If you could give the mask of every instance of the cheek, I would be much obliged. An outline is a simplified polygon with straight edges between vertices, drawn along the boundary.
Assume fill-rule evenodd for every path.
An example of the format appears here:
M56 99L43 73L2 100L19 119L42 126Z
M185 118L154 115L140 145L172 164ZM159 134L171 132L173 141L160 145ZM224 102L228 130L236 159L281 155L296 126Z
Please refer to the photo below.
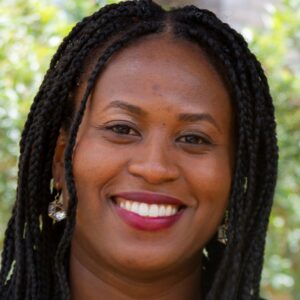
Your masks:
M229 200L231 187L232 175L230 160L224 159L223 155L212 155L208 157L199 157L198 161L193 163L193 168L190 168L189 176L186 176L186 179L189 184L188 189L193 192L191 196L194 200L193 207L191 211L191 218L190 231L192 235L192 242L194 251L197 251L205 246L206 243L213 237L222 221Z
M228 203L232 181L232 167L230 161L230 157L221 153L207 157L200 158L198 162L194 164L194 168L192 168L189 177L189 181L191 185L190 189L192 190L195 201L195 205L197 208L198 221L204 222L208 225L211 224L212 231L219 223L221 221Z
M124 164L124 158L117 149L105 143L101 143L94 138L88 136L85 138L80 140L76 147L74 154L73 167L74 165L74 175L77 186L90 186L94 185L100 188L105 185L106 181L110 179L120 173Z
M117 149L100 140L92 134L87 133L81 136L75 148L73 159L73 167L76 190L78 199L75 236L80 238L81 244L83 240L92 250L93 248L90 243L97 238L100 239L98 231L94 232L96 228L100 228L108 222L107 210L108 206L107 196L112 190L122 173L126 164L126 160Z
M122 156L118 150L104 142L92 136L87 135L80 139L75 149L73 162L75 185L78 199L77 212L77 220L78 228L89 226L97 227L108 218L105 214L108 207L108 196L112 191L117 182L122 175L126 164L126 159Z
M210 199L209 195L211 195L211 201L215 201L220 200L227 197L230 189L232 177L232 168L229 156L224 153L219 152L214 154L201 157L195 162L193 164L194 168L190 168L190 181L192 182L195 193L200 195L203 193L207 195ZM217 194L219 197L216 198Z

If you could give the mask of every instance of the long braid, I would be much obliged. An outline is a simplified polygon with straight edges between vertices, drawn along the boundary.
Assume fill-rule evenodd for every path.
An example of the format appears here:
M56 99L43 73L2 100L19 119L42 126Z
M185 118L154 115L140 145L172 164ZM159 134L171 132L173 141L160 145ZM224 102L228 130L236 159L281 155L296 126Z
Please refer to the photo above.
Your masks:
M71 128L70 133L70 141L65 154L66 176L66 180L69 192L69 205L68 214L73 217L68 218L64 234L58 246L56 260L57 274L63 278L63 274L65 274L65 270L61 268L64 255L70 242L75 223L75 217L77 200L76 191L74 187L74 183L72 167L72 154L76 139L77 132L83 116L88 98L94 86L97 76L109 58L117 51L133 39L138 37L138 36L156 32L159 27L159 24L151 23L142 23L136 28L128 33L123 37L112 44L99 59L88 82L88 85L74 124ZM67 286L65 285L61 287L61 291L67 291ZM64 280L59 280L59 282L67 282Z
M262 74L253 68L258 65L254 56L247 50L247 45L240 35L233 32L226 32L224 26L214 26L220 24L219 21L214 22L215 17L210 12L208 15L191 6L190 8L186 8L189 12L182 13L179 9L178 15L181 20L197 21L201 24L209 25L213 30L209 35L202 30L194 26L188 29L190 35L196 35L200 45L217 52L218 39L223 41L219 48L224 47L224 40L221 35L225 33L227 38L232 44L230 53L236 55L235 60L237 63L236 69L239 73L240 81L236 84L242 87L243 97L237 97L237 100L243 102L243 110L247 110L245 114L247 120L240 122L244 126L247 139L247 148L249 160L247 180L248 184L247 192L244 198L243 194L239 201L234 201L233 193L231 198L233 203L244 203L244 208L241 206L233 211L243 211L244 217L240 226L232 226L239 229L243 228L242 224L248 225L246 221L250 219L249 226L256 219L250 217L251 209L258 205L255 200L258 188L256 185L258 175L256 170L261 169L262 172L265 168L257 168L257 154L259 151L259 145L261 126L260 122L263 116L269 116L268 112L264 111L261 107L260 101L266 101L263 96L270 100L267 86L261 87L256 83L262 81L258 76ZM248 264L248 272L243 274L248 274L248 281L252 282L255 277L258 279L254 284L254 288L250 287L243 295L243 298L252 296L257 297L259 289L258 284L260 277L256 277L261 274L262 258L264 243L255 242L251 240L253 242L252 247L257 248L253 256L257 256ZM234 281L238 279L233 274L239 275L238 272L231 272L231 282L229 279L225 289L229 290L229 286L235 287ZM231 288L231 293L225 296L231 299L238 292ZM263 242L265 239L265 225L262 229L262 234L258 235ZM227 269L228 264L225 268L220 268L221 278L226 278L223 273ZM268 170L276 179L276 163L274 169ZM271 200L273 195L275 180L273 180L272 185L268 187L271 188ZM257 101L255 104L251 99L249 101L249 96L254 94ZM272 166L277 159L276 147L274 153L274 159L271 163ZM215 289L216 293L221 290L224 298L224 293L221 287ZM274 138L274 125L270 134ZM237 263L237 259L235 259L236 270L240 268ZM270 116L273 121L274 118L272 108ZM221 53L217 53L217 58L222 59ZM237 256L237 247L235 247L234 255ZM223 29L218 33L217 27L221 27ZM229 81L233 83L235 82L231 76ZM276 139L273 139L272 145L276 144ZM261 213L259 217L265 221L268 218L262 218ZM258 199L266 200L263 196ZM270 210L271 203L267 206ZM249 253L254 249L248 249ZM214 38L215 33L219 35ZM267 216L270 211L267 209ZM248 74L244 71L248 69ZM257 253L261 253L258 258ZM265 95L261 96L262 91ZM240 286L248 286L244 284ZM266 80L263 81L266 85ZM257 118L254 120L254 115ZM227 250L231 249L228 246Z
M150 1L130 1L109 5L78 23L64 40L51 61L49 69L31 108L21 139L18 181L17 201L5 235L5 243L2 255L2 267L0 275L0 299L70 299L67 274L68 268L69 248L75 223L77 200L72 167L72 155L78 129L81 123L89 96L104 66L112 55L141 36L165 30L176 37L191 40L201 46L213 65L218 69L221 65L221 74L228 88L236 111L237 136L236 162L229 206L229 244L225 247L220 247L213 237L207 246L207 256L204 261L202 285L207 299L258 299L266 231L276 182L278 150L275 132L274 109L269 91L267 80L259 63L249 50L244 39L227 25L221 22L213 13L190 6L165 12L161 7ZM69 139L65 154L66 181L70 198L67 221L53 225L47 215L48 204L53 198L49 188L52 177L51 170L56 141L62 126L69 129ZM81 75L87 60L95 62L79 110L75 114L70 94L76 87L76 82ZM102 56L95 58L100 48Z
M39 157L39 154L35 154L42 152L41 151L33 153L29 162L25 157L29 157L29 154L32 148L36 146L39 147L40 143L43 142L43 137L40 138L40 136L43 136L43 126L40 126L40 124L43 124L53 109L53 107L57 107L57 104L53 102L58 98L59 99L60 97L55 96L55 90L51 92L51 90L47 86L47 81L44 85L46 91L44 95L49 99L47 106L44 105L47 104L39 105L40 99L37 98L34 107L36 108L32 110L36 115L35 122L31 125L29 129L24 131L23 140L27 140L23 150L24 156L25 158L22 163L27 165L31 166L31 169L36 170L39 160L40 162L43 158ZM107 32L106 37L107 38L112 35L114 31L118 32L124 24L124 22L119 24L121 26L111 26L111 30ZM135 15L134 9L130 10L126 11L123 9L119 9L123 15L127 15L131 15L129 14ZM22 262L18 268L20 268L25 265L24 260L25 255L23 251L19 251L21 258ZM52 80L55 79L56 82L61 82L59 76L55 77L51 73L48 78ZM28 171L27 173L27 168L23 168L24 172L23 178L27 177ZM18 282L24 286L26 285L25 280L20 279ZM37 170L35 176L31 174L30 178L39 178ZM23 235L21 232L25 231L23 226L20 230L19 236L22 237ZM33 167L30 163L30 161L35 161L37 164ZM34 181L30 181L30 187L34 187L35 184ZM133 3L128 3L123 7L131 5L134 8ZM31 221L27 222L29 228L31 226L32 222ZM19 272L16 273L20 274L25 273L23 269ZM37 206L37 204L41 202L41 198L38 202L33 205ZM20 288L14 291L23 290L21 285ZM103 39L104 30L102 30L101 34ZM21 184L18 186L23 186L22 190L24 191L25 187ZM119 16L114 11L115 17ZM22 249L19 245L16 249ZM69 78L64 81L70 82ZM90 38L87 36L88 41L90 42ZM33 204L33 200L31 197L30 200ZM109 20L109 17L111 20L111 16L107 16ZM83 40L82 44L85 44L85 41ZM59 62L55 64L56 68ZM22 221L21 224L24 224L25 221ZM44 129L45 133L48 128ZM63 72L58 72L56 73L60 74ZM46 211L45 206L43 211ZM96 44L96 37L94 41ZM20 194L24 194L22 191ZM21 208L20 211L24 211ZM118 17L123 17L121 15ZM56 91L59 89L57 87ZM131 25L131 23L127 22L128 23ZM68 57L72 57L71 55ZM36 235L36 239L38 238ZM88 52L88 50L85 51ZM50 150L53 151L53 149ZM42 170L42 168L39 169ZM21 178L21 176L18 177ZM34 197L37 198L39 197ZM44 199L47 200L49 199ZM18 279L13 279L16 280ZM38 186L38 182L37 183Z
M206 32L199 31L193 32L194 30L188 27L186 29L187 31L188 29L190 37L194 35L194 38L197 37L199 43L201 40L201 43L202 47L204 43L209 43L210 50L211 49L215 51L218 52L220 51L211 38L211 36L209 36L209 40L204 37L208 35L204 33ZM240 150L241 152L242 148L241 142L242 144L244 139L243 137L244 135L242 130L240 133L239 145L238 146L239 152ZM236 175L236 179L240 178L244 178L243 177L239 170L239 161L237 161L236 170L237 168ZM239 184L237 186L239 187L238 191L240 192L237 194L242 196L241 191L242 191L240 187L243 185ZM236 191L234 187L232 193L231 197L234 198L237 191ZM234 82L236 80L234 75L232 74L230 81ZM239 220L238 216L234 216L235 217L231 220L238 222L236 221ZM237 228L235 227L241 228L240 223L239 226L232 226L233 229ZM180 34L183 34L182 29L185 27L181 26ZM231 247L229 244L226 251L228 252ZM227 58L226 55L223 55L225 62ZM228 266L226 264L223 269L226 270ZM244 115L242 111L239 116L241 117ZM222 280L225 276L219 276ZM228 64L227 62L227 68L230 68ZM221 56L221 54L218 55ZM235 211L239 209L234 210ZM212 260L215 261L215 259ZM244 122L246 121L241 121ZM240 204L242 203L237 203Z

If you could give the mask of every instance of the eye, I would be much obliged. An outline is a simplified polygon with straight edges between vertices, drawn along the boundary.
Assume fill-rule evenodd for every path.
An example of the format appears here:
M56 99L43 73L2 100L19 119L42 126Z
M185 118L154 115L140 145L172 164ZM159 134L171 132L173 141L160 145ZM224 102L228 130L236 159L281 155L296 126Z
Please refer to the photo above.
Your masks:
M108 130L109 130L119 135L136 135L134 136L140 135L134 129L127 125L123 124L115 124L113 125L105 126L105 129Z
M203 144L206 145L211 144L209 140L208 139L198 135L190 134L188 135L183 136L178 139L181 143L182 142L189 144L199 145Z

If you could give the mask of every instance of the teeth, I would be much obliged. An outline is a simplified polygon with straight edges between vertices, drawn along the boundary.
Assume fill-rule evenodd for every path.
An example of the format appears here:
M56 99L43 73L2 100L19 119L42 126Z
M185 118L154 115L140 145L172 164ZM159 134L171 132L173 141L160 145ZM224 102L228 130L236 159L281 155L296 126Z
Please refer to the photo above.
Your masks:
M166 215L169 216L172 214L172 208L169 204L166 209Z
M152 204L151 206L150 204L149 212L149 216L152 217L156 217L160 215L158 213L159 211L158 205L154 204Z
M149 212L148 205L144 203L141 203L139 206L138 214L142 216L148 216L149 214Z
M133 202L131 206L131 207L130 211L134 212L138 214L139 212L139 203L135 202Z
M166 209L165 205L160 205L159 210L159 214L158 212L159 216L165 216L166 214Z
M176 214L179 208L178 206L172 205L160 204L162 205L154 204L150 204L131 201L124 199L120 198L116 198L117 205L124 209L135 213L142 216L151 217L159 217L170 216Z
M130 210L131 209L131 205L130 201L125 201L125 209ZM122 203L123 202L124 204L124 201L120 202Z

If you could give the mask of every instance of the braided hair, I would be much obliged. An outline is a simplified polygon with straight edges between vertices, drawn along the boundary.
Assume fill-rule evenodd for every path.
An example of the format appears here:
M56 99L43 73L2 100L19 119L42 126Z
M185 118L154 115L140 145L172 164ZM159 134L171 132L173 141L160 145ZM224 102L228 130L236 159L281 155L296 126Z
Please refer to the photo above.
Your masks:
M28 300L51 299L70 299L68 280L68 270L70 243L74 229L77 201L72 165L72 155L75 144L77 132L83 117L89 96L102 70L114 53L146 35L168 32L176 38L189 40L199 45L222 76L230 93L232 102L235 108L237 145L234 177L230 195L228 229L228 244L224 247L213 238L207 243L203 257L203 273L202 280L199 284L204 290L205 299L259 299L260 284L268 219L272 205L277 173L278 150L275 130L274 109L266 77L259 62L249 49L243 37L216 17L212 12L192 6L165 10L150 0L123 2L106 6L77 24L63 41L53 58L39 90L31 107L20 142L20 153L17 195L11 218L7 227L2 255L0 278L0 299ZM69 196L68 217L62 222L53 225L47 214L49 202L53 201L53 193L50 188L52 177L52 162L59 131L64 126L68 128L69 137L65 155L65 175ZM70 96L76 87L76 82L81 75L88 58L94 62L80 106L75 113L74 100ZM100 46L102 50L98 56L90 54Z

